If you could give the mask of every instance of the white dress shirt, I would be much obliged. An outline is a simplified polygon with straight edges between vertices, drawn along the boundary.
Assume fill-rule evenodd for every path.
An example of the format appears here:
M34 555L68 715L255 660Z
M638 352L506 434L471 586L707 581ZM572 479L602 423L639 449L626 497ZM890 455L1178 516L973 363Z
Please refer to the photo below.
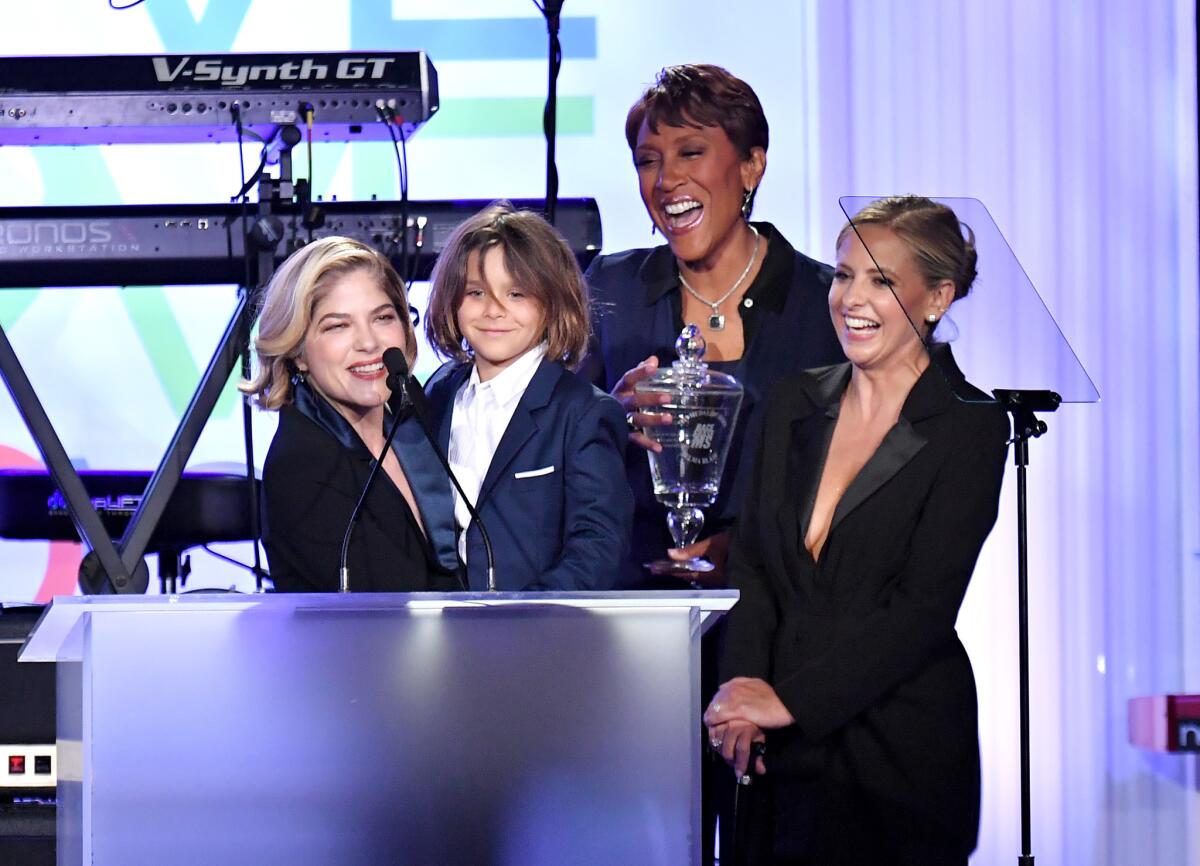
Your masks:
M479 494L493 456L519 402L546 353L547 345L542 343L526 352L487 382L480 381L477 367L473 366L470 376L457 393L453 405L448 459L454 473L473 506L477 503ZM466 562L466 528L472 519L458 492L454 491L454 510L456 523L459 530L458 545L459 556Z

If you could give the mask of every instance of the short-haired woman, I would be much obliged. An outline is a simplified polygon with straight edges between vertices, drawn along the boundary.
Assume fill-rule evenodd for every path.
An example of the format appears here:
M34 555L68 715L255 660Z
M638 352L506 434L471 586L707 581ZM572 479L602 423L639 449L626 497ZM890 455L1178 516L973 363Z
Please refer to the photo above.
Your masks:
M580 373L623 403L632 431L626 470L637 501L633 542L623 570L623 584L634 587L681 588L677 577L653 582L641 565L660 558L671 543L663 507L655 501L645 452L652 444L638 429L654 421L653 405L640 404L633 385L675 359L674 344L685 322L698 324L707 343L706 361L715 369L737 376L747 390L716 503L706 511L705 536L688 550L671 552L680 559L704 555L719 567L712 574L694 576L722 586L728 534L748 482L762 417L761 400L781 375L844 360L824 306L831 269L795 250L772 224L749 219L767 165L768 123L759 99L750 86L719 66L693 64L665 68L628 111L625 130L644 205L654 230L662 233L667 245L599 256L586 274L596 311L593 341Z

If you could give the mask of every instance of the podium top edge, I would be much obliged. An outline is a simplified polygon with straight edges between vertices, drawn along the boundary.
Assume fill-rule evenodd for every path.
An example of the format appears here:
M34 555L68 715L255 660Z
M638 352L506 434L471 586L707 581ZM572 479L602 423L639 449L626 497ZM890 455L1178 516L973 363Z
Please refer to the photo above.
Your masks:
M85 615L103 615L107 613L244 612L252 610L288 612L433 611L457 608L545 605L571 606L595 610L694 608L707 615L729 611L740 597L737 590L683 590L679 591L400 593L323 593L281 594L200 593L160 596L62 596L54 599L26 640L18 658L23 662L45 662L79 660L82 649L79 626Z

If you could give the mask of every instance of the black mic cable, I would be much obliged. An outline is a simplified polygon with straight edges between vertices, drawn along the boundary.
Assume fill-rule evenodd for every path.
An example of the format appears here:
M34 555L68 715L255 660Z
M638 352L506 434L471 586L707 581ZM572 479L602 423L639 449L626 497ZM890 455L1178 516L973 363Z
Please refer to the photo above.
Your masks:
M289 151L303 139L299 130L293 124L286 124L279 127L271 138L264 141L258 166L249 179L244 182L242 187L230 201L246 196L250 190L266 172L267 167L278 163L285 151Z
M350 541L361 511L390 447L391 443L403 417L403 412L398 410L394 412L392 420L386 432L384 445L379 455L374 461L361 494L351 514L343 539L339 562L339 593L350 593L349 578L349 571L347 563ZM387 350L397 352L403 359L403 353L394 348Z
M561 13L564 0L534 0L534 4L546 19L548 34L548 75L547 96L543 117L543 126L546 143L546 195L543 214L547 222L554 226L556 220L559 180L556 161L557 113L557 81L562 63L562 50L559 36Z
M487 558L487 591L496 592L494 555L491 542L485 526L473 503L465 493L431 431L423 393L409 373L407 360L400 349L393 347L384 351L382 359L389 373L388 384L390 388L402 387L407 395L422 431L463 502L474 523L479 527Z
M388 132L391 139L397 160L400 197L400 243L401 251L398 272L408 286L413 282L416 270L416 261L410 262L409 249L409 236L410 228L407 155L406 144L407 137L404 131L402 118L397 117L392 106L381 99L376 101L376 113Z

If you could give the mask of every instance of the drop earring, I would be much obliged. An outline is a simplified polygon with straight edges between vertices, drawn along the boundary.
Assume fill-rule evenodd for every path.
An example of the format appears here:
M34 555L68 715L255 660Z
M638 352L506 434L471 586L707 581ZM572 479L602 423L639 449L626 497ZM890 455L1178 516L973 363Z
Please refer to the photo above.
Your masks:
M743 219L749 220L754 193L754 189L746 189L744 193L741 209Z

